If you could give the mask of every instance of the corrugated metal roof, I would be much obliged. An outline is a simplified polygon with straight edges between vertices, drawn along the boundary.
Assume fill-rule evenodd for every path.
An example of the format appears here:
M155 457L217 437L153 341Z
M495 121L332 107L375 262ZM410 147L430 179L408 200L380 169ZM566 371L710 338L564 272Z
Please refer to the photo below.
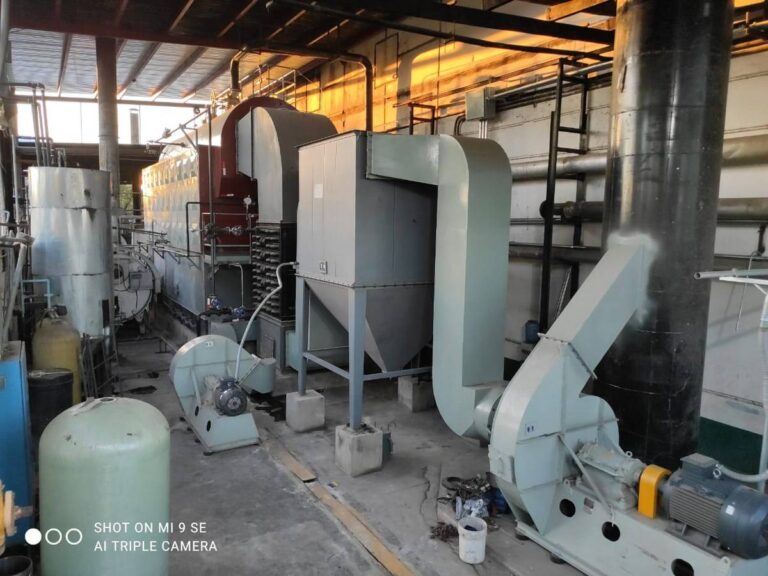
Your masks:
M91 96L96 88L95 36L122 38L117 68L118 96L135 99L156 98L173 101L190 98L195 102L206 102L211 90L220 91L228 85L227 59L243 46L288 46L293 50L309 47L329 53L343 52L381 28L376 22L377 12L395 20L411 15L422 16L420 10L435 10L435 0L411 0L397 3L400 8L389 11L387 2L370 3L378 7L372 13L365 3L339 2L340 12L324 13L308 3L269 2L262 0L25 0L11 3L11 37L13 60L10 71L14 81L43 83L48 91ZM306 69L319 63L317 59L266 55L241 65L241 75L246 75L259 63ZM548 22L549 27L567 28L572 36L577 26ZM362 12L374 20L361 22L354 18ZM491 0L489 8L505 4L509 0ZM282 67L270 71L270 79L280 75ZM556 5L563 0L532 0ZM582 27L584 34L595 35L598 31Z
M62 93L92 94L95 90L97 82L96 75L95 38L88 36L73 35L67 67L62 89Z
M13 30L10 35L11 45L11 63L9 69L9 80L16 82L29 82L42 83L55 91L58 80L58 65L61 56L64 34L29 30Z
M49 94L92 96L96 88L96 64L94 35L112 35L121 39L117 67L118 97L126 99L157 99L164 101L207 102L212 91L221 92L229 86L228 64L238 47L261 38L302 47L340 23L338 19L260 0L128 0L37 0L12 3L12 25L25 26L12 28L10 36L13 61L9 69L11 81L43 83ZM259 63L277 64L286 60L282 57L266 54L247 57L241 64L241 77L255 70ZM350 42L360 36L360 26L347 26L351 33L345 37ZM346 49L345 43L334 39L329 48ZM270 72L271 79L282 72L277 69ZM304 66L314 59L306 58L300 60Z

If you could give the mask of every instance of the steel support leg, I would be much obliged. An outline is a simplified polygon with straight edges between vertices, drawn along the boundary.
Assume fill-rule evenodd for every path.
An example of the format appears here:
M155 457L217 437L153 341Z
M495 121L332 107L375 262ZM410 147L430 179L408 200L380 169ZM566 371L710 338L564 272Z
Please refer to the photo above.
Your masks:
M356 430L361 427L362 421L364 374L364 350L366 306L367 294L366 289L357 288L349 290L348 297L349 325L349 427Z
M297 275L296 280L296 299L295 303L296 309L296 333L298 342L300 358L298 376L298 393L303 396L306 392L307 360L305 354L308 350L309 297L309 291L303 278Z

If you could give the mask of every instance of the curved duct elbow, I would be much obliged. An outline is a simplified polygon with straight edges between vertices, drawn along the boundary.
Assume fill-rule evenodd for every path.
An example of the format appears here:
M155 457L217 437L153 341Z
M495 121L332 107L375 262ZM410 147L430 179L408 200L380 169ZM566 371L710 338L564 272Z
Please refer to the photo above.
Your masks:
M504 337L506 323L508 227L512 180L506 154L497 143L487 140L441 137L438 166L438 215L436 235L433 378L436 403L446 423L459 435L486 439L492 405L487 407L486 397L500 391L503 383ZM476 421L476 406L488 417Z
M487 439L494 408L503 388L504 333L506 324L508 227L511 204L512 179L507 156L499 144L490 140L449 136L409 137L372 134L368 169L369 175L409 180L438 185L434 297L433 348L433 384L436 403L444 420L453 431L462 436Z

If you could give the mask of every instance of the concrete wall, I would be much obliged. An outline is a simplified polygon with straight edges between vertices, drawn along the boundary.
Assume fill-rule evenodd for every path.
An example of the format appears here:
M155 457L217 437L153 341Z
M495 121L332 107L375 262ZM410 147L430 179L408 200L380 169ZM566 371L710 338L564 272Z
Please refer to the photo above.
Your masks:
M354 49L376 61L374 130L404 130L408 122L407 102L416 101L437 106L439 133L452 133L456 114L463 111L464 92L488 83L500 87L513 86L522 80L536 79L525 71L537 66L536 75L553 70L540 65L555 62L554 57L484 49L453 43L447 43L409 34L392 32L379 35ZM753 431L760 431L762 416L756 404L761 400L762 368L756 329L763 297L755 288L715 283L712 290L703 416ZM363 71L357 65L337 63L323 65L319 81L295 91L297 108L329 115L340 131L364 128L364 94ZM764 106L768 87L768 52L735 57L732 63L725 137L768 133L768 107ZM547 158L549 117L554 105L551 101L501 112L488 126L488 137L502 144L512 163ZM540 265L535 262L510 262L506 353L510 358L523 359L523 326L526 321L537 317ZM722 174L721 197L768 196L768 166L728 168ZM610 88L601 88L590 93L589 148L594 152L607 150ZM544 181L513 183L511 218L536 218L545 194ZM757 246L757 227L722 226L718 229L716 252L749 255ZM509 240L542 243L543 228L537 225L512 226ZM603 200L604 176L594 176L587 179L587 200ZM540 17L544 8L516 1L502 10ZM576 95L564 100L564 123L576 124L579 103ZM575 183L561 179L557 188L557 202L575 199ZM584 225L583 243L595 246L600 243L600 224ZM533 43L532 39L516 34L486 31L486 36L499 41ZM598 17L578 16L570 20L610 28L613 21ZM555 243L571 244L572 228L562 225L555 230ZM556 266L553 275L553 303L557 298L566 268ZM481 35L482 31L460 26L442 26L457 33ZM589 45L551 41L550 45L586 50ZM465 135L477 135L477 123L467 122L462 130ZM582 280L588 274L590 266L582 266ZM416 133L425 133L426 125L416 126Z

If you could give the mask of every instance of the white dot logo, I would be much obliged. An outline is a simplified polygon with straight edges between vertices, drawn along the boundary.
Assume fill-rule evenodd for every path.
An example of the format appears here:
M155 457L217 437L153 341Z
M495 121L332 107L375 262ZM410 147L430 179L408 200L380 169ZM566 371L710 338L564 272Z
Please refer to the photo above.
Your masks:
M65 541L69 546L78 546L83 540L83 535L82 531L76 528L70 528L64 533L60 530L56 528L50 528L45 533L45 542L49 545L56 546ZM39 545L43 539L43 535L39 529L33 528L26 531L25 536L25 541L31 546Z
M25 536L25 540L28 545L34 546L39 545L42 540L42 534L40 530L36 528L31 528L26 531Z

